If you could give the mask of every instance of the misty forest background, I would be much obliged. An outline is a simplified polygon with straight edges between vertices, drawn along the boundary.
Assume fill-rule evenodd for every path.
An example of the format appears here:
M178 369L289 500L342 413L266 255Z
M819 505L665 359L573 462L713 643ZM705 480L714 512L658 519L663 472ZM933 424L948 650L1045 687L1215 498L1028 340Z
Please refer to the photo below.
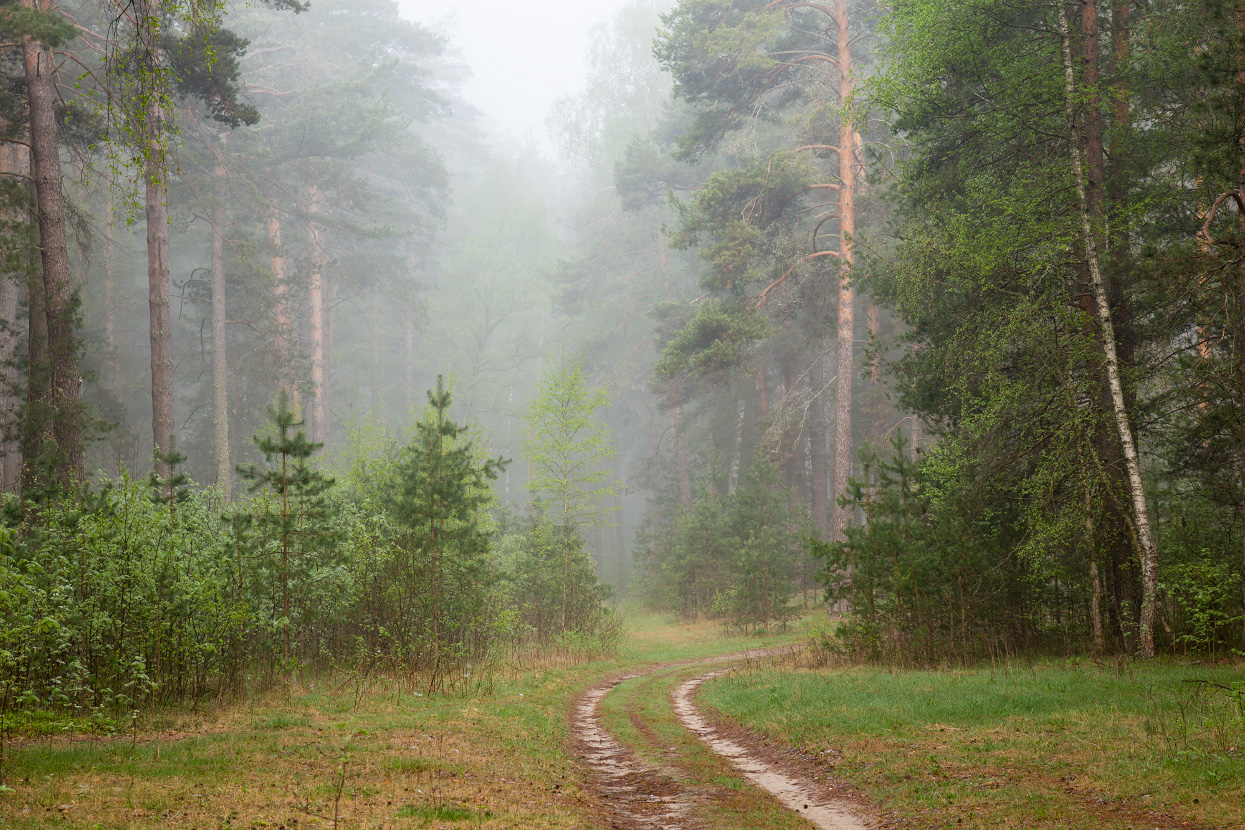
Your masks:
M0 714L54 710L84 718L268 684L297 669L397 670L431 691L483 682L493 655L530 647L591 654L618 642L617 597L746 630L776 626L822 598L844 615L832 646L855 658L925 664L1027 653L1222 654L1245 644L1245 11L1222 0L1091 0L1015 3L992 0L637 0L593 31L582 91L559 100L546 121L558 152L504 139L459 93L469 72L446 35L402 17L392 0L277 0L249 4L196 0L0 0L0 282L4 519L0 534Z

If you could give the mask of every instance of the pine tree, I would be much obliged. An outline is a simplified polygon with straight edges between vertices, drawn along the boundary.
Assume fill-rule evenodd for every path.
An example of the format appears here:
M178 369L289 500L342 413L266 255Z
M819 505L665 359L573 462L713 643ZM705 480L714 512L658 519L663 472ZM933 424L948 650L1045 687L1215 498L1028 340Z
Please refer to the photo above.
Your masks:
M428 392L429 405L398 465L398 488L393 509L404 530L404 546L408 555L405 571L408 598L426 597L426 614L416 622L427 626L430 639L427 664L430 669L429 692L439 685L442 675L442 658L452 634L466 630L481 614L487 575L485 567L490 537L484 508L493 500L489 485L509 462L503 458L481 459L475 440L469 436L470 428L447 417L452 398L439 374L435 389Z
M308 440L301 427L305 424L290 405L288 392L282 388L275 406L266 407L266 412L276 432L276 437L253 436L253 442L263 455L267 467L262 469L254 465L239 466L237 470L249 484L251 493L268 490L279 499L279 511L266 513L259 518L260 529L271 534L268 538L280 544L283 648L283 662L289 662L290 598L291 578L308 569L307 555L331 543L331 532L328 526L330 510L326 495L334 483L334 479L311 467L309 461L323 445Z

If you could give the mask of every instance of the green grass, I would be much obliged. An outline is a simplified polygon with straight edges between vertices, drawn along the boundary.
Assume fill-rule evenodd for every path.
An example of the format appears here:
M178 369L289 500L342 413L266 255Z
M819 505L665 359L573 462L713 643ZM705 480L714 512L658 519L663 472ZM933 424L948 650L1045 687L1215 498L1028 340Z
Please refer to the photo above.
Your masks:
M943 827L1153 827L1155 812L1214 827L1245 827L1245 714L1238 697L1205 681L1229 687L1245 682L1242 666L1204 667L1161 661L1118 668L1071 661L968 671L891 671L864 668L818 671L767 670L719 679L703 687L702 703L761 732L797 745L834 763L835 773L863 787L883 805Z
M161 713L158 732L141 724L136 744L129 734L113 737L27 737L6 758L6 782L15 792L0 792L0 828L121 826L131 828L271 827L315 824L307 812L331 815L340 771L343 826L394 826L396 812L457 804L472 811L467 826L485 828L526 827L586 830L602 824L580 792L577 763L568 756L568 713L574 697L603 678L642 665L715 655L774 642L776 638L723 637L712 625L682 626L654 614L634 614L629 622L629 637L617 656L584 662L530 654L496 671L491 694L424 696L398 678L374 677L356 698L353 684L323 677L206 713ZM419 812L397 823L419 826L426 816ZM433 816L432 825L463 820Z
M477 813L469 808L456 805L408 805L403 806L396 814L398 818L410 818L421 819L425 824L434 821L463 822L477 818ZM492 813L486 812L478 816L483 819L492 818Z

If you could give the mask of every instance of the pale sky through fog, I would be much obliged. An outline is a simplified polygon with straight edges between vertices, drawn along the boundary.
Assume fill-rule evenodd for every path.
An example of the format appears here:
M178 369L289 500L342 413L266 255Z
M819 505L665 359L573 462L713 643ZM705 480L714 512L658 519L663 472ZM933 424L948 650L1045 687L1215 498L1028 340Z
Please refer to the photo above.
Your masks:
M463 89L464 98L482 110L493 126L522 139L530 132L541 147L551 148L544 122L554 100L582 88L588 30L593 24L608 19L628 0L398 0L403 15L446 32L472 70L472 76Z

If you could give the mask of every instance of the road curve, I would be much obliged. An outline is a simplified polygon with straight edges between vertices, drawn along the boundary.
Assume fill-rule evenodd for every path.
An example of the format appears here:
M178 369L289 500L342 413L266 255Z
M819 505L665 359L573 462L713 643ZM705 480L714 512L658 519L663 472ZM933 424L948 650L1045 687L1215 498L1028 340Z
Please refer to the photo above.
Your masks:
M674 710L681 724L694 733L716 753L729 759L751 783L769 792L790 809L795 811L821 830L866 830L866 826L845 803L817 793L815 786L755 756L749 749L719 734L696 708L693 699L695 692L705 682L730 670L720 669L690 679L680 685L674 695Z
M570 723L577 755L589 769L586 783L609 813L610 826L622 830L699 830L705 825L697 817L697 806L713 798L719 789L710 782L688 781L685 770L664 768L642 759L610 734L601 721L601 703L614 687L626 681L659 672L705 664L742 661L766 654L755 650L716 658L657 666L648 670L614 677L587 690L574 704ZM765 760L743 742L720 735L694 705L694 693L705 682L731 670L721 667L680 683L670 701L675 718L714 752L730 761L752 784L772 794L779 802L822 830L866 830L868 825L844 802L826 791L825 787L806 780L798 770Z

